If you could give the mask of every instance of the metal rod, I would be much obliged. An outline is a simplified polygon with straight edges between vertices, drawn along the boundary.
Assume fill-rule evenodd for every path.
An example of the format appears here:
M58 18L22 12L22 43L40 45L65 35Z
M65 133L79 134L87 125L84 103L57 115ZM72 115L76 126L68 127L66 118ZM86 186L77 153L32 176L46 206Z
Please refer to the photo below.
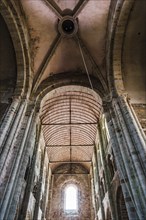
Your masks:
M72 158L72 146L71 148L72 144L72 134L71 121L71 115L72 117L71 112L72 114L71 109L71 96L69 99L69 116L70 114L69 119L70 129L69 127L70 131L70 162Z
M48 162L53 164L54 163L70 163L68 164L73 163L91 163L91 160L87 160L89 161L50 161Z
M80 145L46 145L46 147L71 147L69 146L76 147L89 147L87 146L91 147L89 146L93 147L95 145L93 144L88 144L84 145L82 144Z
M42 125L45 125L43 126L48 125L70 125L70 123L42 123ZM97 122L93 122L89 123L71 123L71 125L93 125L91 124L96 125L97 125Z
M86 173L52 173L52 175L89 175L89 173L84 174Z

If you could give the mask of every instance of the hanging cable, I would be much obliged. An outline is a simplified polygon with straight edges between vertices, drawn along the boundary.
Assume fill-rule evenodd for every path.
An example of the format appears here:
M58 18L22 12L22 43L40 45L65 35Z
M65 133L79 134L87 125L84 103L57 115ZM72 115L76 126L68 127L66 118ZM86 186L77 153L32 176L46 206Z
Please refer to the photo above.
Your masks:
M90 76L87 66L86 62L85 61L84 55L82 49L79 38L77 37L79 36L76 36L79 47L80 52L84 66L84 67L86 71L86 72L89 82L91 88L93 93L93 96L96 102L100 102L99 101L95 92L93 86ZM101 112L102 114L102 111Z
M77 40L78 42L79 48L83 62L86 72L90 85L92 90L94 91L92 83L90 77L89 73L85 60L82 49L80 43L79 39L77 36Z

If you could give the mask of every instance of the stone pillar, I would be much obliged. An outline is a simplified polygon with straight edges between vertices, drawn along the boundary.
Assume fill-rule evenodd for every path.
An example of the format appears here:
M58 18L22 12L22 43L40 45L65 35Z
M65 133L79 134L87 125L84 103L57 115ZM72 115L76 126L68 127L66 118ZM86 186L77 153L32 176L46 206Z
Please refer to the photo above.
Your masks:
M100 180L99 173L98 160L97 155L96 146L94 146L94 155L96 168L96 172L98 184L98 189L99 197L99 201L101 210L102 220L105 220L105 214L103 205L102 200L101 192L100 185Z
M145 168L144 170L145 164L145 160L144 158L146 153L145 150L144 142L138 131L138 126L137 128L135 124L131 114L127 106L126 100L122 97L118 97L113 99L111 103L104 104L104 110L112 145L113 150L121 182L126 204L128 213L130 219L137 219L144 220L146 215L146 183ZM136 214L134 211L135 208Z
M10 151L12 150L12 144L13 144L16 133L20 126L20 123L24 114L24 113L26 106L26 101L18 98L14 98L12 103L5 117L0 129L0 167L0 177L2 174L3 169L4 171L4 166L8 156L10 155Z
M95 178L96 180L94 173L94 166L92 161L90 171L90 181L91 197L91 219L95 219L96 220L97 218L97 213L98 207L96 194L95 187Z
M28 164L28 160L31 156L31 162L30 164L28 177L26 182L26 186L24 191L22 205L21 209L19 211L19 215L18 219L21 220L25 219L26 217L28 207L29 203L29 198L30 200L31 193L33 193L34 182L35 172L36 162L38 155L39 148L40 136L41 130L41 126L37 119L37 115L36 118L34 125L34 131L36 131L36 133L34 147L32 145L31 149L31 153L30 150L30 145L28 146L27 151L29 153L26 153L24 161L24 165L22 165L21 175L25 170L26 173L27 162ZM22 176L23 182L24 180L24 173ZM31 140L35 139L33 138L33 136ZM20 177L20 181L22 181L21 179ZM38 121L38 125L37 123ZM20 205L21 207L21 204Z
M21 187L22 189L23 182L19 183L19 178L22 178L25 169L21 170L22 166L26 166L26 164L24 160L26 160L27 149L28 149L33 146L30 144L34 141L32 138L30 142L30 140L32 131L34 131L34 126L33 126L36 120L35 108L34 107L33 103L30 102L26 100L21 100L19 108L13 122L13 126L11 126L11 130L7 139L5 142L6 150L3 151L2 158L3 164L2 164L4 169L1 170L1 178L0 187L1 192L0 215L0 219L2 220L9 219L13 220L15 216L15 211L17 210L14 210L16 208L19 201L17 201L21 192ZM13 210L12 207L12 206L15 207Z
M51 177L51 170L49 166L49 162L48 165L47 172L46 176L45 185L45 193L44 191L45 195L44 202L42 213L42 220L43 220L47 219L45 218L47 210L48 206L47 208L48 204L48 200L50 187Z
M50 186L49 193L48 201L48 205L46 213L46 220L51 220L51 215L52 209L51 202L53 198L53 191L54 179L54 175L51 174Z
M100 123L99 122L98 130L99 144L99 148L101 152L102 161L105 174L105 180L107 188L109 201L111 210L112 220L117 220L116 210L115 209L115 205L114 201L113 194L111 186L109 173L108 169L107 165L108 166L106 159L106 157L104 149L106 148L106 144L103 135Z
M96 178L94 174L94 166L92 162L91 171L91 186L92 198L94 210L95 216L95 220L97 216L97 209L98 211L97 207L98 209L97 204L97 198L96 200L97 197L95 189L95 186Z
M131 140L129 139L131 147L132 152L133 150L132 156L134 157L135 152L138 155L139 159L135 164L138 170L140 168L145 175L146 177L146 136L144 136L144 134L138 122L138 118L136 121L134 113L130 107L130 103L127 101L126 97L122 97L122 96L118 98L119 103L119 107L121 110L121 114L122 116L128 131L132 138L131 139ZM117 107L118 109L118 105L116 105ZM134 160L135 162L135 157ZM145 184L143 185L145 186ZM143 188L145 189L145 187Z
M39 210L41 209L40 205L41 207L41 201L42 185L42 181L44 168L45 160L46 153L47 153L46 149L45 147L44 152L42 152L41 159L41 164L39 178L38 187L36 197L36 201L34 213L33 220L39 219Z

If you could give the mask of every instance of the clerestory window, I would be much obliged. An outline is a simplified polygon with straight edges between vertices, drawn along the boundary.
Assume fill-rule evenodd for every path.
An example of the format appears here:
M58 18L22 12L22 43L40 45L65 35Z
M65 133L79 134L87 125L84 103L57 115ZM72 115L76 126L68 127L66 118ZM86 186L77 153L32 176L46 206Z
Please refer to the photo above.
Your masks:
M64 193L64 209L66 214L77 214L78 212L78 190L77 186L72 184L73 185L70 185L66 186Z

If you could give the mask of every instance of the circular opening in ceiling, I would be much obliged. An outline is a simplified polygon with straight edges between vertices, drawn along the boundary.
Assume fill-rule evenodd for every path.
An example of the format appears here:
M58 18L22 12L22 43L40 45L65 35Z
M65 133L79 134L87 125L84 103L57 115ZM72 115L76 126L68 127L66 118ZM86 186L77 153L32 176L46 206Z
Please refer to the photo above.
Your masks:
M69 37L69 38L74 36L77 32L78 30L78 26L77 19L75 19L71 16L67 15L68 16L63 16L63 17L60 21L59 19L58 26L58 30L60 34L64 37Z
M62 28L65 33L68 34L72 34L75 28L74 24L72 20L66 19L68 20L64 20L62 24Z

